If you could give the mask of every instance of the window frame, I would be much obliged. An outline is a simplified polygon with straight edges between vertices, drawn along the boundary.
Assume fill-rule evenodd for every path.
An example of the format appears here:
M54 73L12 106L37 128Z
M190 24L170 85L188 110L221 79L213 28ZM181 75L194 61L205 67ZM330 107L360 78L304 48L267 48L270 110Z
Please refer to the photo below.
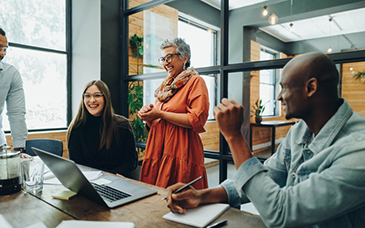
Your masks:
M66 54L66 87L67 88L66 93L66 101L67 111L66 116L67 126L59 128L46 128L28 129L28 132L52 131L66 130L72 119L72 93L71 84L72 54L71 56L72 50L71 17L71 0L65 0L65 19L66 21L65 26L66 26L65 30L66 34L65 33L66 38L65 51L57 50L59 49L46 48L30 45L23 44L15 42L9 42L9 47L14 47L29 50L34 50L44 52L60 54ZM5 134L9 134L12 132L6 129Z
M273 103L274 103L272 113L273 111L273 115L263 115L263 117L275 117L279 116L279 109L278 107L276 98L278 94L280 85L279 84L279 76L280 74L277 69L266 69L268 70L272 70L273 72L272 77L274 77L273 82L274 83L262 83L260 78L260 86L261 84L273 86L273 95L272 93ZM277 59L278 55L277 51L276 53L275 51L263 46L261 46L260 54L262 51L273 56L273 60ZM260 100L261 98L261 89L260 91ZM261 59L261 53L260 55L260 61L262 61ZM261 78L261 71L263 70L260 70L260 76Z
M217 66L218 62L216 61L218 60L217 56L218 52L217 47L218 49L217 40L217 36L219 28L215 28L215 26L209 25L208 24L201 21L183 13L179 12L179 18L178 20L189 25L196 27L203 30L209 30L212 32L213 36L213 53L212 57L213 59L212 63L213 62L212 66ZM213 93L214 97L214 102L216 103L209 105L214 107L217 103L217 80L215 86ZM217 78L217 74L210 74L208 75L199 75L203 77L208 77ZM212 121L215 119L213 118L208 119L207 121Z
M197 68L195 69L201 74L219 74L218 83L218 96L220 99L228 96L228 73L237 72L246 73L252 71L257 71L263 69L282 69L286 63L293 58L278 59L267 61L258 61L229 64L228 60L228 42L229 38L228 34L229 18L229 0L221 0L220 25L221 23L220 34L220 63L216 66ZM128 56L128 29L129 27L128 16L135 13L152 8L153 7L173 1L174 0L156 0L149 2L143 4L130 9L128 7L128 2L121 0L121 46L122 56ZM203 155L207 158L211 158L219 160L219 181L222 182L227 178L227 164L232 163L233 161L228 145L221 133L220 135L220 147L219 152L205 150ZM122 71L121 80L121 91L122 101L127 101L127 90L128 82L131 81L157 78L159 77L163 77L163 73L157 73L142 75L128 76L128 63L127 58L122 58L121 66ZM336 64L365 61L365 50L359 50L357 51L353 51L329 54L328 55ZM246 98L243 102L244 107L250 107L249 94L249 88L244 93ZM127 102L122 102L122 111L125 116L128 112L128 106ZM243 43L250 43L252 37L248 36L244 38ZM244 52L247 56L250 48L245 48ZM245 134L246 140L249 141L249 134ZM142 147L146 144L139 144L138 146ZM245 27L243 28L248 30L251 28ZM249 116L249 108L248 113L244 113Z

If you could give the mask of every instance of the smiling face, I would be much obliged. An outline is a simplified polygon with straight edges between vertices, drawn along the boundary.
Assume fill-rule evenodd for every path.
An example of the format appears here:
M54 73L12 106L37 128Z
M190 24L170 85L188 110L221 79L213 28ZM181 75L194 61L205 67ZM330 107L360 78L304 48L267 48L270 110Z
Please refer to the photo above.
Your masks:
M172 55L170 64L168 61L164 61L163 66L167 73L168 71L169 76L173 77L174 78L181 73L184 69L184 65L187 61L187 57L184 58L184 60L181 60L179 55ZM176 47L170 46L172 47L167 47L163 49L163 57L165 57L170 54L176 54Z
M308 106L308 102L305 88L306 88L304 79L303 74L304 69L299 66L296 62L294 62L284 67L281 78L280 82L281 90L276 100L280 100L282 105L285 116L286 119L297 118L302 118L306 115L306 111Z
M4 36L0 34L0 61L5 57L6 53L7 52L2 49L9 46L8 45L8 44L6 36Z
M100 116L102 113L104 106L105 101L102 93L96 85L92 85L85 91L84 96L84 104L89 113L94 116Z

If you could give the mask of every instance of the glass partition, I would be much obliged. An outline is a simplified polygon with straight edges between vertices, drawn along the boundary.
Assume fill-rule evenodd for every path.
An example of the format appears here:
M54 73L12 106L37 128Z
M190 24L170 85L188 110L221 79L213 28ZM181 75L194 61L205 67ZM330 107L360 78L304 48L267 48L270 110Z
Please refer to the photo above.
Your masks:
M164 40L175 37L179 37L184 38L186 42L190 45L191 51L191 66L196 68L200 67L213 66L217 64L217 31L206 23L187 15L172 7L165 5L161 5L129 16L129 75L133 75L144 74L163 71L163 67L158 63L158 59L162 54L160 47Z
M149 2L153 1L151 0L129 0L129 8L132 8L143 4Z
M364 116L365 116L365 62L356 62L352 63L348 63L342 64L341 71L342 78L341 79L341 88L340 93L343 98L345 98L354 111Z
M286 54L282 58L286 58L300 54L312 52L318 52L330 54L351 51L361 50L365 48L365 43L363 38L365 34L365 28L360 22L365 19L365 7L361 7L355 2L346 5L342 2L328 1L323 6L319 6L315 0L309 0L304 3L306 7L297 2L282 1L252 5L231 9L229 19L229 63L239 63L247 61L259 61L259 58L254 59L249 55L248 50L252 45L251 40L274 50ZM268 13L265 17L261 14L264 4L267 5ZM276 14L278 20L274 24L268 19Z
M209 188L211 188L219 186L220 183L219 178L219 161L220 160L216 159L205 158L205 165L207 173L208 179L208 184ZM230 161L227 165L227 169L228 173L227 178L228 179L234 180L234 176L236 172L236 170L235 165L231 162Z

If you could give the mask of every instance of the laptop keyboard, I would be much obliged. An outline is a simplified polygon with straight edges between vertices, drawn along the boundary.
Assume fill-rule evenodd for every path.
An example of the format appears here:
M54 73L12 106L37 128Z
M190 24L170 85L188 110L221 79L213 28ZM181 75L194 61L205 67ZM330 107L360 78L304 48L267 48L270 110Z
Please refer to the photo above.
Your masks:
M100 195L105 198L111 202L113 202L131 196L131 195L122 191L118 190L115 189L105 185L99 185L92 183L93 186Z

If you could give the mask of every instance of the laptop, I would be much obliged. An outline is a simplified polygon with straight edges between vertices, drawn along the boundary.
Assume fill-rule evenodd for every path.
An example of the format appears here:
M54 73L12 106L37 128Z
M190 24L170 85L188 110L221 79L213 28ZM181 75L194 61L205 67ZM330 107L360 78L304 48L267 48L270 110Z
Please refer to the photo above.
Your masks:
M138 185L114 176L105 176L101 177L105 183L99 185L88 181L75 163L74 161L61 157L40 149L32 147L32 149L41 159L53 173L63 185L65 187L76 193L85 197L92 201L109 208L114 208L140 199L157 193L157 191L144 186Z

